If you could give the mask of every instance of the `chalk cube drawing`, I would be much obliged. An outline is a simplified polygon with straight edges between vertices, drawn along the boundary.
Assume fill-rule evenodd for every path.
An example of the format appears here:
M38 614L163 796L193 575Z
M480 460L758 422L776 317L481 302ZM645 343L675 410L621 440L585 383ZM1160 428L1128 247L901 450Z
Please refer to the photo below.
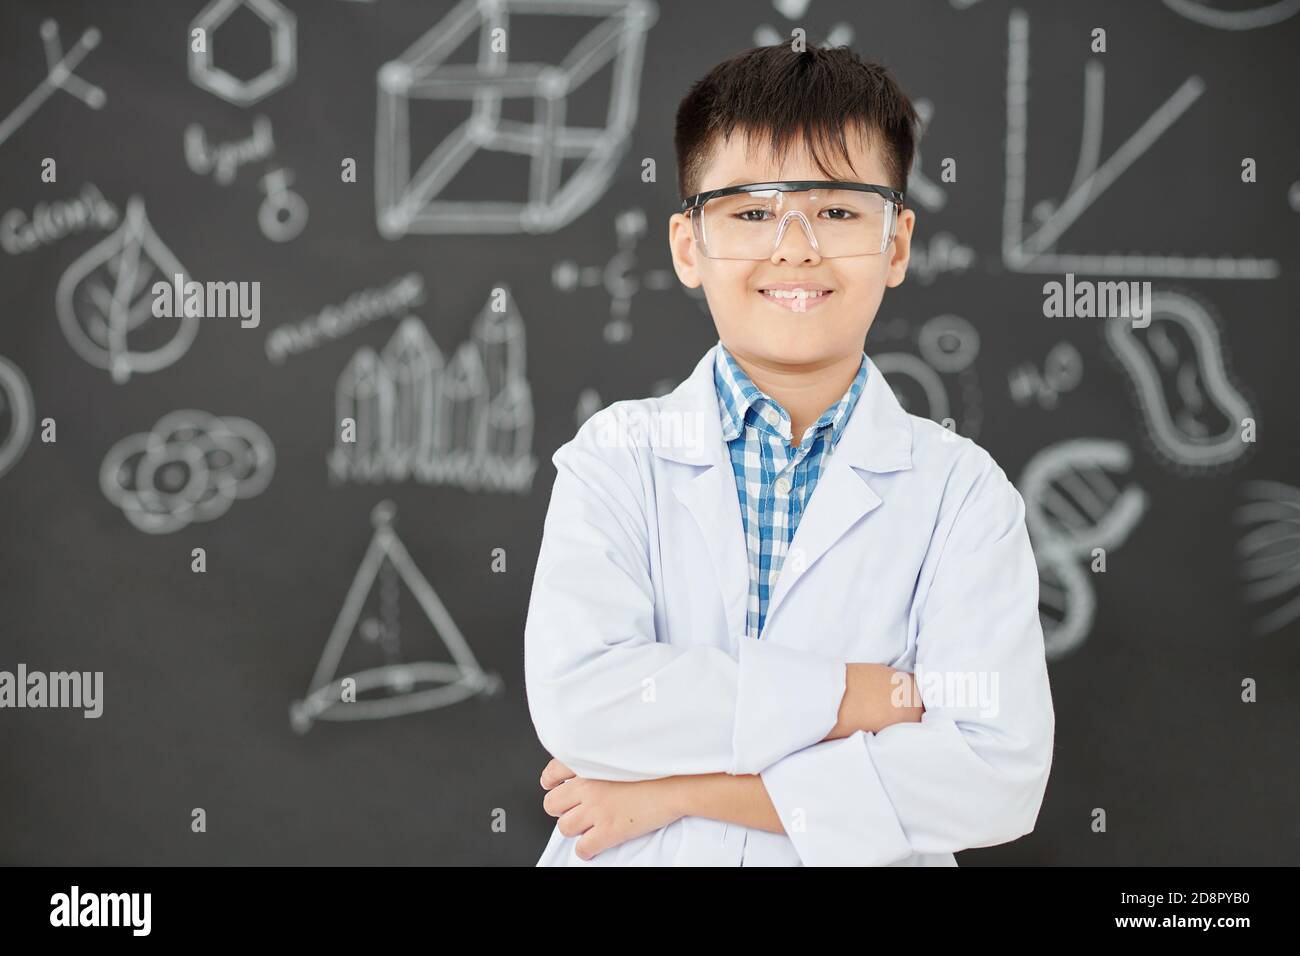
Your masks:
M658 7L651 0L462 0L431 30L378 71L375 180L377 228L385 238L396 239L408 234L549 233L561 228L589 209L608 187L635 123L646 32L657 19ZM485 150L528 157L527 200L506 202L493 195L467 200L442 198L450 182ZM510 51L518 38L511 30L511 17L565 17L564 25L596 22L558 63L512 61ZM412 100L464 101L471 113L424 158L412 157ZM608 105L603 126L576 126L566 122L570 98L606 66L611 66ZM532 122L503 117L503 107L509 100L532 100ZM447 61L477 33L477 61L468 64ZM577 160L577 167L565 176L564 160Z

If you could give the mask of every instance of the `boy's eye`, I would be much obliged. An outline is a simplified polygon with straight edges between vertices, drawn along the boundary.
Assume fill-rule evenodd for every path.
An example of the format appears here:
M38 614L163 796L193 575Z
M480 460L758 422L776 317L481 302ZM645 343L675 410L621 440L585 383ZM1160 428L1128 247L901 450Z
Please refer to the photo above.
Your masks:
M769 214L769 209L758 207L743 210L735 214L738 219L747 222L762 222Z
M839 207L835 207L823 211L831 219L839 221L846 221L855 218L856 214L852 211Z

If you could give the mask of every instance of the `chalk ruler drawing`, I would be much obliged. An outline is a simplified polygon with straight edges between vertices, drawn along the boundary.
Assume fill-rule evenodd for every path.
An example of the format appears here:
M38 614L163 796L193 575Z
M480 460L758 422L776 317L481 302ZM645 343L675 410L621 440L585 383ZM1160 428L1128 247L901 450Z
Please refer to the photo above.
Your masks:
M552 282L555 288L568 292L581 288L603 287L610 299L610 317L604 331L606 341L615 344L627 341L633 332L629 317L633 298L642 288L657 291L671 288L675 283L675 275L669 268L638 271L636 252L637 243L646 234L646 217L643 209L633 208L619 213L614 221L619 250L602 266L580 266L572 260L564 260L555 264L552 270Z
M0 477L9 471L23 454L32 434L34 422L34 402L30 386L19 368L6 358L0 355Z
M881 349L869 352L874 363L886 378L905 411L942 423L948 418L959 433L974 440L979 434L983 417L982 389L974 364L979 352L979 334L971 323L956 314L932 317L916 329L906 319L893 319L872 330Z
M1250 529L1239 540L1237 550L1241 562L1240 573L1244 581L1246 598L1253 603L1277 605L1256 619L1256 630L1261 636L1278 630L1300 617L1300 489L1280 482L1258 480L1245 483L1241 491L1247 502L1238 509L1235 516L1237 523Z
M117 506L137 529L154 535L179 531L193 522L211 521L228 511L235 500L257 496L268 486L275 469L275 451L265 432L249 420L232 417L218 417L196 410L180 410L162 417L149 432L130 435L116 443L107 453L100 469L100 488L111 503Z
M1028 167L1029 21L1023 10L1011 11L1008 30L1007 113L1002 253L1005 266L1011 271L1030 274L1063 273L1215 279L1271 279L1280 276L1280 265L1276 259L1134 253L1087 254L1058 252L1057 242L1086 210L1190 108L1205 90L1205 82L1191 75L1108 159L1099 163L1104 117L1105 66L1098 59L1086 62L1082 137L1075 173L1064 200L1057 206L1045 201L1034 209L1035 226L1025 235L1026 176Z
M75 45L63 54L57 23L51 19L43 21L40 28L47 64L47 75L26 98L21 101L0 124L0 146L57 90L62 90L79 99L91 109L99 110L107 100L103 90L86 82L73 72L86 55L100 43L100 31L93 26L85 30Z
M755 46L764 46L787 43L791 38L789 30L784 33L765 22L754 29L753 39ZM772 7L788 21L798 21L806 14L810 6L811 0L773 0ZM833 47L851 44L855 34L851 25L841 20L833 24L820 46Z
M237 106L246 107L280 89L293 79L296 71L296 17L277 0L212 0L196 17L190 25L190 35L198 28L205 32L204 49L196 51L193 43L189 45L188 64L190 78L196 85ZM246 7L267 25L270 32L271 64L265 71L246 81L215 65L216 34L220 25L242 6Z
M1145 426L1150 447L1159 462L1185 475L1225 469L1244 459L1255 443L1242 440L1243 421L1255 415L1228 369L1226 347L1222 341L1216 320L1204 305L1187 295L1167 290L1152 292L1150 326L1135 329L1128 319L1109 319L1104 326L1107 343L1128 377Z
M537 465L531 453L533 412L530 387L525 377L525 339L523 322L506 287L498 285L504 291L505 311L494 311L491 297L471 327L470 337L447 362L422 322L414 316L404 318L381 354L368 347L358 350L340 376L336 387L335 444L328 463L333 482L397 482L412 479L422 483L458 485L468 490L527 492ZM346 441L340 423L348 418L355 422L355 442Z
M125 384L133 373L153 372L171 365L187 351L197 333L199 318L192 316L158 319L153 316L151 286L159 279L172 283L177 273L189 278L187 272L154 232L147 219L142 199L130 197L121 226L73 262L61 276L55 295L56 314L66 337L77 353L91 365L108 370L116 383ZM140 341L140 347L132 347L132 338Z
M484 671L433 586L421 572L394 530L395 505L385 500L372 511L373 536L328 639L305 697L290 706L290 723L295 732L306 733L316 720L360 720L381 719L443 707L478 694L491 695L501 690L500 677ZM400 606L402 584L410 592L451 658L451 662L404 660ZM342 657L355 636L362 645L377 645L385 663L341 676L337 675ZM378 581L380 615L362 620L362 615ZM354 681L355 699L344 700L344 680Z
M1126 472L1133 464L1130 449L1121 442L1098 439L1074 439L1049 446L1036 454L1026 466L1017 487L1025 503L1025 519L1040 570L1040 610L1048 659L1056 659L1077 648L1089 634L1096 601L1089 573L1084 567L1092 558L1093 548L1102 548L1108 553L1124 544L1144 515L1150 502L1145 491L1134 484L1119 490L1107 472Z
M604 193L626 148L636 117L645 35L657 18L657 6L650 0L462 0L444 19L397 58L379 68L376 134L376 216L379 233L392 240L410 233L549 233L575 220ZM509 29L511 15L596 18L597 24L558 65L508 62L507 54L493 51L488 38L495 29ZM529 157L528 198L522 203L494 199L454 200L438 198L481 149ZM410 100L466 101L472 105L472 114L412 169ZM609 107L603 127L585 127L566 124L567 96L612 63ZM501 116L504 100L530 98L535 102L534 123L511 120ZM477 64L444 62L476 32L481 32ZM563 181L564 160L581 160L576 170Z
M1280 0L1251 9L1229 10L1219 9L1199 0L1162 0L1166 6L1180 15L1199 24L1226 31L1240 31L1256 29L1280 23L1300 12L1300 0Z

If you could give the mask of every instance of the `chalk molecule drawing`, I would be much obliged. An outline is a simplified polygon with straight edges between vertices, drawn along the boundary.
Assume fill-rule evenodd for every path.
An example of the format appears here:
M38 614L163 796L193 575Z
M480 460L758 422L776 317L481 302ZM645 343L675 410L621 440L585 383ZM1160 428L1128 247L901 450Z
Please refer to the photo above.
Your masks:
M249 420L232 417L218 417L196 410L180 410L162 417L148 433L130 435L116 443L106 455L100 469L100 489L137 529L153 535L177 532L193 522L211 521L228 511L235 500L257 496L268 486L275 468L274 448L264 431Z
M1239 571L1244 583L1246 598L1253 603L1274 606L1255 621L1257 635L1264 635L1276 631L1300 618L1300 489L1277 481L1256 480L1244 483L1241 490L1245 503L1238 508L1235 515L1236 522L1248 529L1239 540L1237 550L1241 563Z
M106 103L106 97L102 89L87 82L73 72L84 57L100 43L100 31L93 26L85 30L79 40L67 53L63 53L57 23L48 19L42 22L40 29L47 62L47 76L0 123L0 146L58 90L62 90L79 99L91 109L98 110Z
M462 0L432 29L378 72L375 184L377 230L386 238L396 239L411 233L550 233L575 220L605 192L626 149L636 118L645 36L657 17L657 6L650 0ZM595 17L596 24L557 65L509 61L505 52L494 51L486 38L497 30L509 30L514 15L561 17L567 22ZM515 202L492 196L470 200L438 198L458 174L482 151L528 156L527 201ZM472 104L471 116L449 133L425 159L411 157L411 100L462 101ZM567 97L612 64L609 105L603 127L573 126L566 121ZM503 103L522 98L537 101L534 123L502 117ZM481 36L476 64L445 61L477 33ZM565 180L563 166L566 160L579 160L578 166Z
M1277 259L1205 255L1197 256L1136 253L1086 254L1057 251L1058 240L1199 98L1206 88L1203 79L1190 75L1171 96L1103 162L1100 157L1104 118L1105 65L1094 59L1085 64L1083 131L1073 179L1059 205L1045 201L1034 208L1036 223L1026 235L1026 182L1028 166L1029 18L1022 9L1010 13L1008 32L1008 61L1006 91L1007 116L1002 251L1004 265L1012 272L1035 274L1102 274L1110 276L1179 277L1210 279L1274 279L1281 274Z
M9 471L23 454L32 434L34 422L34 402L30 386L19 368L6 358L0 355L0 477Z
M381 354L368 347L359 349L340 376L336 385L335 444L329 459L329 475L334 482L398 482L410 479L429 484L453 484L471 490L527 492L537 465L532 453L533 411L530 388L525 376L524 325L506 286L499 285L506 308L495 312L493 295L471 327L470 336L447 362L421 320L411 315L402 321ZM347 441L340 423L348 419L355 422L355 441Z
M237 106L248 107L287 85L296 73L296 17L277 0L212 0L190 24L190 36L196 29L204 32L203 48L196 51L194 42L189 45L188 62L190 78L196 85ZM271 64L266 70L250 79L244 80L217 66L214 60L217 29L242 6L249 10L265 23L270 32Z
M484 671L437 593L411 557L394 529L396 507L389 501L383 501L372 512L374 533L321 655L305 697L290 705L290 725L297 733L306 733L316 721L374 720L435 709L475 696L496 694L502 687L499 676ZM401 586L410 593L452 660L407 660L400 611ZM362 656L377 657L384 662L341 676L337 672L350 643L358 645ZM365 607L378 582L378 615L361 619ZM350 682L356 698L350 700L345 697L345 682Z
M158 237L147 220L143 200L131 196L120 227L69 265L59 280L55 297L56 314L64 333L74 350L91 365L108 370L116 383L125 384L132 374L153 372L169 366L186 353L197 333L199 319L193 315L159 319L153 316L151 287L157 279L172 283L177 274L188 277L187 272Z
M1242 461L1255 443L1243 440L1244 420L1255 418L1249 402L1228 369L1226 350L1215 319L1207 307L1187 294L1159 289L1151 294L1150 325L1135 329L1130 321L1122 318L1108 319L1104 326L1107 343L1129 379L1146 431L1150 447L1159 463L1184 475L1221 471Z

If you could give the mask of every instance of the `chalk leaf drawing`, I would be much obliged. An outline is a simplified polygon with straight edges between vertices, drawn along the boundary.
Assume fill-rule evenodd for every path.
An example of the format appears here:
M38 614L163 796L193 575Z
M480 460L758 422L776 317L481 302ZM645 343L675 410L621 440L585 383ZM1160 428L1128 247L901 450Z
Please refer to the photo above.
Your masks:
M34 403L31 389L20 369L6 358L0 355L0 476L4 475L21 457L30 439L34 423Z
M154 535L178 531L195 521L209 521L225 513L236 499L246 499L262 493L270 482L275 466L274 448L262 428L243 418L213 416L202 411L180 410L162 417L149 432L131 435L117 442L106 455L100 470L101 489L110 502L122 509L128 520L140 530Z
M396 482L411 480L431 484L455 484L467 489L527 492L537 464L531 453L533 414L530 388L525 378L524 325L506 288L498 284L505 307L501 312L492 308L498 297L491 297L471 328L470 337L447 361L419 318L409 316L401 322L381 354L368 347L358 350L340 376L336 387L335 446L328 460L330 477L336 482ZM348 441L340 424L347 418L355 422L355 441Z
M492 695L501 690L500 678L483 670L436 591L416 565L394 530L395 505L385 500L371 512L375 532L350 587L305 696L290 706L290 723L295 732L306 733L316 720L363 720L387 718L446 706L477 694ZM402 642L401 597L403 586L413 598L452 660L406 660L410 647ZM351 644L361 653L354 655L377 663L355 672L339 675L340 662ZM368 603L378 604L378 614L362 619ZM353 682L354 699L345 698L344 680ZM368 601L378 585L377 602Z
M151 286L159 279L173 284L175 275L188 276L185 269L162 242L148 223L142 199L131 197L120 227L73 262L62 275L55 294L56 313L63 331L76 352L91 365L108 370L116 383L125 384L133 373L153 372L171 365L187 351L197 333L198 318L193 315L159 319L153 316Z
M1248 528L1239 541L1237 549L1241 562L1240 571L1248 600L1268 608L1256 621L1256 632L1261 635L1276 631L1300 618L1300 489L1277 481L1256 480L1244 483L1242 490L1246 503L1239 507L1235 515L1237 523Z
M399 56L379 69L375 176L377 228L385 238L396 239L410 233L548 233L563 227L587 210L605 191L625 150L636 119L645 34L657 18L657 6L650 0L462 0L433 28ZM449 185L483 150L528 157L527 201L508 201L494 194L470 200L440 198ZM527 17L563 18L545 26L548 31L596 20L558 64L513 61L489 39L498 29L508 36L538 22ZM462 102L471 106L470 115L422 159L411 156L412 101ZM609 103L601 126L572 126L567 99L610 65ZM523 99L536 103L533 122L504 118L503 103ZM475 63L446 62L478 34ZM565 177L564 162L577 161L577 168Z

